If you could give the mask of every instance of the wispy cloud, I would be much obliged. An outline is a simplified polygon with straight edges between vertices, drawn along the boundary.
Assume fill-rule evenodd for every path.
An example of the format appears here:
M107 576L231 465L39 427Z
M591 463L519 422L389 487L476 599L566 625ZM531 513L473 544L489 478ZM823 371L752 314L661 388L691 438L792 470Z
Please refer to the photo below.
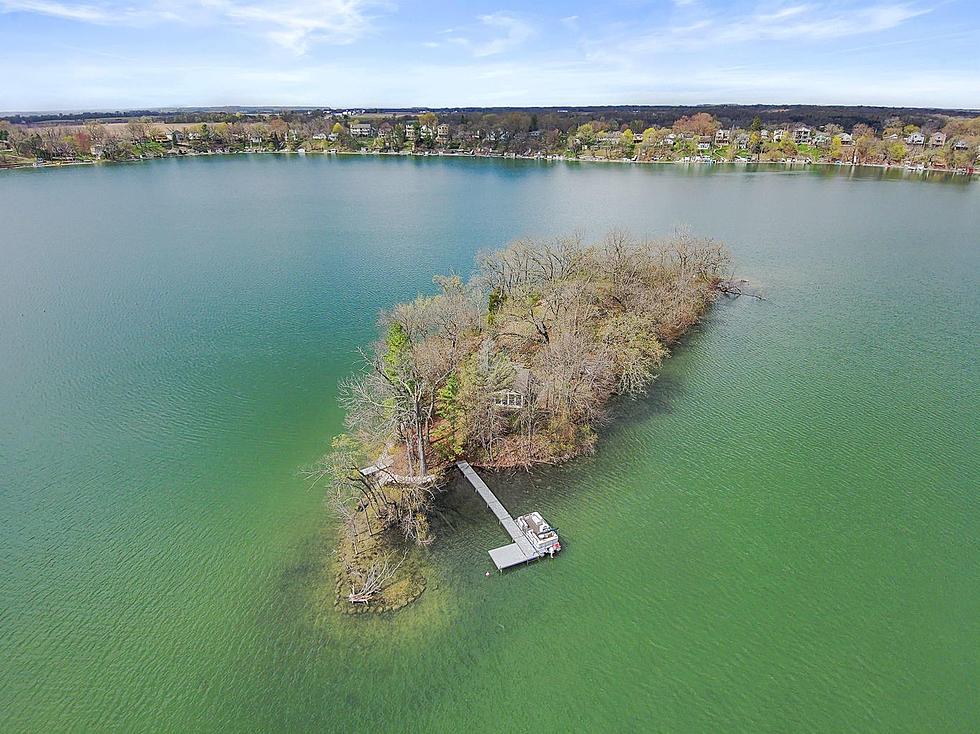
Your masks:
M508 51L519 46L534 35L534 28L527 22L510 13L500 12L477 16L480 25L471 35L459 35L448 39L452 43L469 48L473 55L478 57L491 56Z
M76 3L41 0L0 0L0 12L7 13L21 12L37 14L74 21L104 25L138 25L167 20L176 20L179 15L165 9L150 6L145 8L110 2L95 4Z
M740 15L719 15L715 13L686 13L684 25L670 25L635 37L626 43L632 51L647 51L704 48L702 47L758 41L809 41L828 40L889 30L926 13L931 9L907 3L886 3L870 5L846 5L822 3L804 3L777 5Z
M714 35L720 40L737 42L754 40L829 39L887 30L930 11L904 3L899 3L840 9L836 10L822 5L799 5L783 7L770 12L761 12L740 21L726 25Z
M146 26L166 22L208 26L229 23L260 35L283 47L300 54L305 53L313 44L350 44L372 31L373 11L386 6L374 0L276 0L270 2L245 2L241 0L175 0L171 2L151 2L141 6L110 0L88 3L60 2L56 0L0 0L0 13L30 13L74 21L101 25Z

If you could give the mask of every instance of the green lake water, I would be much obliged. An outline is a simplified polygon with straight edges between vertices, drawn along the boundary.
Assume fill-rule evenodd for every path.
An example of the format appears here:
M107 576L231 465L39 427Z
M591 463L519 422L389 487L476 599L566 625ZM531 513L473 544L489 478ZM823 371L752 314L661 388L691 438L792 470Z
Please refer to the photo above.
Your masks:
M706 169L471 160L245 156L0 173L0 731L357 731L974 732L980 730L980 342L980 182L870 170ZM443 496L428 588L419 602L395 615L348 619L324 602L323 577L334 531L321 495L296 475L342 428L336 386L355 364L356 348L372 338L377 310L430 289L433 272L470 272L475 253L523 235L600 234L617 226L643 236L682 227L724 240L767 299L724 302L680 345L645 399L618 402L595 456L555 469L486 478L512 512L540 509L562 531L562 557L487 579L487 551L507 538L473 493L459 485Z

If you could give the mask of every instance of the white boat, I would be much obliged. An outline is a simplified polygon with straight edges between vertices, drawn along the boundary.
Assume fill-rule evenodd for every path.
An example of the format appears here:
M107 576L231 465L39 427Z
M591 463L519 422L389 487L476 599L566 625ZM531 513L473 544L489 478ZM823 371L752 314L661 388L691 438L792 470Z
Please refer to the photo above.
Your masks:
M539 512L533 512L516 518L516 523L537 552L541 554L548 554L552 556L561 550L561 545L556 530L545 521Z

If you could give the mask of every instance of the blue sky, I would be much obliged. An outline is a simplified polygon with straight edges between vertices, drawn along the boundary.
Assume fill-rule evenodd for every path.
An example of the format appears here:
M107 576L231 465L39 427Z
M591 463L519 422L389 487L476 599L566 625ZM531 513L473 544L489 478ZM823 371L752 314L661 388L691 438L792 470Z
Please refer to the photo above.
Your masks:
M720 103L873 104L980 108L980 0L680 0L530 3L341 0L0 0L0 111L124 108L151 106L247 104L350 106L431 106Z

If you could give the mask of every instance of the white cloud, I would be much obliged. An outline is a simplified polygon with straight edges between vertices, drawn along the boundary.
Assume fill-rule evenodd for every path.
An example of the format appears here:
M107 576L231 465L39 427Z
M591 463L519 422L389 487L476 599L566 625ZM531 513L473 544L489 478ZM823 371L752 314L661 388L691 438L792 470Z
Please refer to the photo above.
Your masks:
M142 7L113 0L100 0L94 3L76 3L53 0L0 0L0 13L24 12L101 25L143 26L166 22L205 26L230 23L263 36L274 43L301 54L317 43L349 44L368 34L372 28L371 9L384 6L375 0L274 0L270 2L248 2L241 0L155 0Z
M627 42L627 46L632 52L690 49L756 41L804 41L827 40L888 30L931 11L908 3L890 3L886 2L868 6L845 6L823 3L780 5L741 15L687 14L684 25L672 25L640 35Z
M178 17L173 12L157 7L142 8L111 2L92 4L50 1L46 0L0 0L0 12L8 13L19 12L38 14L63 19L105 25L138 25L167 20L174 20Z
M718 40L736 42L754 40L830 39L891 29L910 19L928 13L928 9L919 9L905 3L895 4L885 4L834 11L819 5L801 5L785 7L771 13L760 13L746 19L727 24L714 35Z
M530 24L510 14L499 12L477 17L482 25L498 33L492 39L473 45L473 52L475 56L480 57L495 55L516 47L534 35L534 30Z

